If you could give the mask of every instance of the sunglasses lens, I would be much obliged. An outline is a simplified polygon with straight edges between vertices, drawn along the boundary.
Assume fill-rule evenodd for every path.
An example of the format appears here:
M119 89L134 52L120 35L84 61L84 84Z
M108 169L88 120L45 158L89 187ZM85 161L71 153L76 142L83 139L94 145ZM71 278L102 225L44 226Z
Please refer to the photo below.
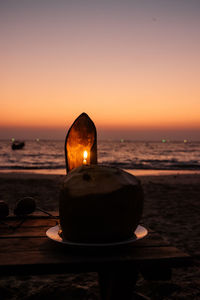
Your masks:
M2 219L6 218L9 214L9 209L8 204L1 200L0 201L0 219Z
M17 202L15 207L14 210L14 214L18 216L21 216L33 213L35 211L36 207L36 203L34 199L30 197L26 197L22 199Z

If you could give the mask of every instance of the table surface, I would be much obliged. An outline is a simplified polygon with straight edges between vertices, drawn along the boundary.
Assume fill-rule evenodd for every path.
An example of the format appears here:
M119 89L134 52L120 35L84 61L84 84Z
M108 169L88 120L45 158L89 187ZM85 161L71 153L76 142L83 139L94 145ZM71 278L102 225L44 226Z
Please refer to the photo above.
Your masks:
M184 253L161 238L159 234L150 230L148 236L131 244L124 246L106 248L80 247L71 247L67 245L60 244L50 240L46 236L46 230L57 224L58 220L52 217L48 217L40 215L32 215L23 220L15 217L8 217L4 222L7 224L0 224L0 275L7 275L42 274L61 273L99 271L106 269L110 269L125 265L139 267L149 266L158 264L169 267L182 267L186 265L190 262L191 258L188 254ZM7 226L18 227L13 229ZM53 214L57 217L57 212Z

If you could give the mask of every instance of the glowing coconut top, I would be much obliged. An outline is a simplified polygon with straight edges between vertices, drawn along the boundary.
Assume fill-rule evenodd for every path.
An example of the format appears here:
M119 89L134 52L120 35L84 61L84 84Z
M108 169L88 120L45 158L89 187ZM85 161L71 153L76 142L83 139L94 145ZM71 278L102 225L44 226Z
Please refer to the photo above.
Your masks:
M86 113L82 113L74 122L70 128L66 137L65 144L65 151L66 167L67 173L73 169L82 165L97 164L97 139L96 128L93 122Z

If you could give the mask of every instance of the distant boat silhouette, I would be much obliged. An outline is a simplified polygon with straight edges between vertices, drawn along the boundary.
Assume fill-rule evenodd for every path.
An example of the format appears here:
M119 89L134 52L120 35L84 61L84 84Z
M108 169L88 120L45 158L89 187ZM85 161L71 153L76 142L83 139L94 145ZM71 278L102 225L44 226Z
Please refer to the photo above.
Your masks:
M25 146L25 142L19 141L14 141L11 146L12 150L16 150L21 149Z

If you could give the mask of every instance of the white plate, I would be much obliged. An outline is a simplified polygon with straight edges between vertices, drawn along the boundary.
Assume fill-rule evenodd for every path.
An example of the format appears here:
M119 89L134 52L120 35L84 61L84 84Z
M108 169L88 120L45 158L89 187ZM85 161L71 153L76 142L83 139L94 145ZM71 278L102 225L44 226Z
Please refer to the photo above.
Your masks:
M71 246L91 247L100 247L125 245L136 241L143 238L148 234L148 230L144 227L140 225L138 225L133 235L133 237L127 240L118 242L110 243L78 243L65 240L58 234L59 229L59 225L56 225L56 226L49 228L46 232L47 237L52 240L59 243L65 244Z

